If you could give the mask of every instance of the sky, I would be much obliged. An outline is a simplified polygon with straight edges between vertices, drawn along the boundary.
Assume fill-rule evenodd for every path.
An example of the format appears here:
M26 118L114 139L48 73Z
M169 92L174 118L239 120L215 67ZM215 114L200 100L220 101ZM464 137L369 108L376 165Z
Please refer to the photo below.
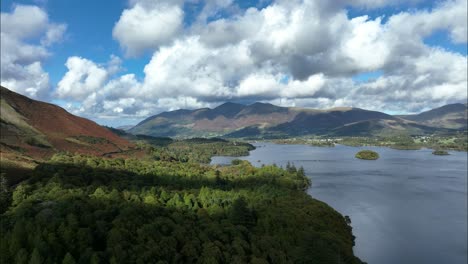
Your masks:
M1 85L32 98L57 104L74 114L111 126L133 125L149 116L165 111L186 108L214 107L228 101L247 104L259 101L284 106L323 108L346 106L381 111L392 114L415 113L450 103L467 102L467 0L430 1L414 0L341 0L329 1L285 0L206 0L116 0L98 1L28 0L1 0Z

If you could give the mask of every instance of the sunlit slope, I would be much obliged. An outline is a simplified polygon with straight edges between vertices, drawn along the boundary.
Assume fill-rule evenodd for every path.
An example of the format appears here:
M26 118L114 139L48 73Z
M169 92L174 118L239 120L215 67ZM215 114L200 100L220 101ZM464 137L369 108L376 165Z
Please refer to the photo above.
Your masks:
M1 86L1 115L0 124L1 134L0 141L2 152L18 152L22 154L34 157L43 156L47 156L58 151L76 152L90 154L100 154L125 150L132 146L130 142L116 135L110 131L87 119L76 116L55 105L34 100L18 94Z

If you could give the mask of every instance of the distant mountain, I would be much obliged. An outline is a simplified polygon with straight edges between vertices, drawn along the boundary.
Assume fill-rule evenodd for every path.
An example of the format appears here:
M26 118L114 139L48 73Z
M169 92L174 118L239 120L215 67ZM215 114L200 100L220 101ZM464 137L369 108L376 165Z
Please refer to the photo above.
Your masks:
M283 132L290 135L326 134L329 134L331 130L353 123L362 121L373 120L394 120L395 117L379 112L366 110L355 108L339 108L337 109L333 109L322 111L309 111L311 112L304 111L298 114L292 121L284 123L268 130L273 131Z
M468 108L467 104L457 103L459 104L451 104L447 105L437 108L415 115L406 115L401 117L405 119L414 121L429 126L445 128L462 129L467 129L467 116Z
M398 118L393 119L377 119L361 121L348 124L338 127L330 131L329 134L335 136L363 136L367 137L380 136L382 137L400 135L404 134L413 135L421 135L437 133L449 133L454 131L452 131L445 129L430 127L414 122Z
M194 110L179 110L166 112L147 118L128 131L134 134L144 134L154 136L183 137L212 136L221 136L239 129L254 125L267 126L279 125L279 124L293 120L297 113L295 109L285 108L263 103L257 103L250 105L246 105L231 103L226 103L213 109L205 108Z
M249 105L245 105L233 103L225 103L213 109L205 108L193 110L178 110L159 114L146 119L128 131L134 134L144 134L154 136L183 137L220 136L237 138L241 137L252 138L273 138L312 135L351 136L371 136L400 134L421 135L439 132L444 133L455 132L451 129L462 129L467 127L443 124L439 126L434 125L437 121L434 113L431 119L418 120L411 118L414 116L393 116L380 112L354 108L337 108L322 110L303 108L283 107L262 103L256 103ZM466 117L455 116L453 111L446 111L441 120L459 124L466 123Z
M206 109L198 114L197 117L200 118L214 119L219 116L223 116L227 118L232 118L234 117L241 111L245 108L245 106L241 104L231 103L232 102L227 102L211 110L212 109Z
M0 87L1 96L0 135L0 152L5 153L16 152L27 156L36 158L49 156L58 151L75 152L88 154L99 155L112 152L117 152L131 148L133 144L113 133L107 129L87 119L72 115L62 108L55 105L34 100L11 91L4 87Z

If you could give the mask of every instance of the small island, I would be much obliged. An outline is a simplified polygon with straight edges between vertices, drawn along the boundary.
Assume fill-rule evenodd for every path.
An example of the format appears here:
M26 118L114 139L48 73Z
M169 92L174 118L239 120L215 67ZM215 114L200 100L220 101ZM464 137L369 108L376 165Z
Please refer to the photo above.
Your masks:
M447 151L443 150L436 150L431 153L434 155L450 155Z
M377 160L379 158L379 154L376 152L369 150L363 150L356 153L355 157L359 159L370 160Z

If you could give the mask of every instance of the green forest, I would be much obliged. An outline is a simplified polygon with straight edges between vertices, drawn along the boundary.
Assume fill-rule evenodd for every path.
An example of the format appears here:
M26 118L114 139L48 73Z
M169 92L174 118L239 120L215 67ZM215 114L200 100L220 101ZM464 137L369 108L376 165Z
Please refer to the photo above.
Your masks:
M167 161L163 159L112 159L79 155L57 154L48 161L37 166L29 179L14 187L9 187L6 178L2 176L1 201L1 263L274 263L362 263L353 255L352 248L354 242L349 221L327 205L310 197L303 191L311 184L304 174L304 170L291 165L284 169L274 165L257 168L245 161L235 160L231 166L210 166L195 162Z
M236 157L249 155L249 151L253 150L256 148L251 144L239 141L230 141L218 138L195 138L179 140L175 140L167 137L156 137L144 135L133 135L114 129L110 130L116 132L120 135L136 143L139 148L143 149L152 156L156 160L205 163L210 163L212 156L232 156Z

